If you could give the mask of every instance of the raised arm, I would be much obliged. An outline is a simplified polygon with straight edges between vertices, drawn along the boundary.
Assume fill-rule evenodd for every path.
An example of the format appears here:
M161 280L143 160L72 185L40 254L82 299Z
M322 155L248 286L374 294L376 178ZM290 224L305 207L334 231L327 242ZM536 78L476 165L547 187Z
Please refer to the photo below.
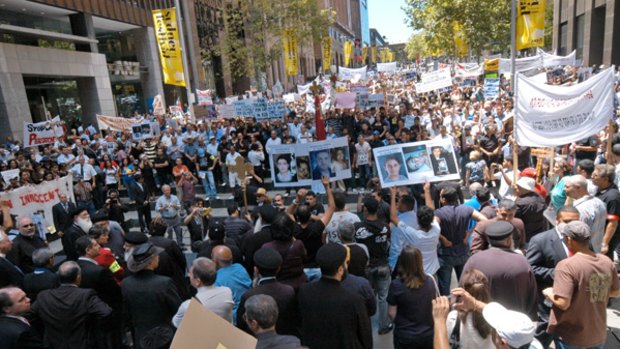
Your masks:
M325 188L328 201L328 205L327 209L324 214L320 219L323 223L326 227L327 226L331 219L335 210L335 203L334 199L333 194L330 187L329 177L325 176L322 176L321 181Z

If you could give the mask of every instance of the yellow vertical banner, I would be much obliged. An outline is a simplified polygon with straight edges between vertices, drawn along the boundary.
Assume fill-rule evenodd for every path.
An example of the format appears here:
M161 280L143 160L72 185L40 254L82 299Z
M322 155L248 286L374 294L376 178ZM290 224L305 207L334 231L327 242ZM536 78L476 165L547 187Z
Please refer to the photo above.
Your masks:
M325 72L329 71L331 66L332 54L332 38L330 37L324 37L322 40L322 50L323 68Z
M372 46L371 49L371 61L373 64L377 63L377 48L376 46Z
M293 76L298 74L298 50L297 43L296 34L294 29L285 29L284 31L282 40L283 44L284 61L286 74L288 76Z
M361 48L362 58L362 65L364 65L366 64L366 60L368 56L368 48L369 47L365 46Z
M453 33L455 42L456 52L457 57L463 57L467 56L469 51L467 38L465 34L462 29L462 25L455 21L453 24Z
M344 59L345 66L348 67L350 66L351 58L353 47L353 42L349 42L347 41L343 43Z
M517 7L516 30L516 46L517 50L535 47L540 47L544 46L545 12L546 0L520 0Z
M484 70L488 72L497 72L499 69L499 58L494 58L496 59L485 59L484 62Z
M390 49L388 49L387 56L387 62L393 62L395 60L394 57L394 52Z
M165 9L153 10L154 27L159 50L161 64L164 77L164 83L179 86L186 86L184 74L181 46L179 36L178 24L176 14L176 7Z
M383 63L387 62L387 57L388 53L386 48L385 48L381 50L380 55L380 59L381 63Z

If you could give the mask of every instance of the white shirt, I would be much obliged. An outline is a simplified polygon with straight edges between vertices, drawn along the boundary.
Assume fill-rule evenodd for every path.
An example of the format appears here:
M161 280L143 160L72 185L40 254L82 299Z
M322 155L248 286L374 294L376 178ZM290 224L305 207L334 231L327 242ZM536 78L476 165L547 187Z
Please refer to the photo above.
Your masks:
M439 237L441 230L439 224L433 222L429 231L427 232L413 228L402 221L396 226L401 230L402 234L400 237L402 247L408 244L417 247L422 252L424 272L433 276L440 267L437 252L437 246L439 242Z
M250 163L254 166L261 166L261 164L265 159L264 153L263 152L251 150L248 154L248 159Z
M280 145L281 143L281 139L278 137L274 138L276 139L270 138L268 139L265 146L265 149L268 154L271 154L271 148L276 145Z
M86 181L90 181L93 177L97 175L97 173L93 166L87 163L83 164L82 166L79 162L72 167L70 171L74 173L74 175L78 175L82 176L82 179ZM83 165L83 169L82 171L82 167Z
M326 242L331 243L341 243L338 234L338 227L341 222L348 222L353 224L361 221L358 216L348 211L339 211L333 213L332 218L326 226L324 232L327 236Z
M357 165L368 165L369 163L369 153L371 150L371 148L368 142L364 142L363 144L356 143L355 146L356 151L357 155Z
M203 286L198 288L196 296L202 305L202 306L218 315L232 324L232 312L234 304L232 293L229 287L209 287ZM173 325L178 328L189 306L190 300L185 300L179 307L177 312L174 316L172 320Z

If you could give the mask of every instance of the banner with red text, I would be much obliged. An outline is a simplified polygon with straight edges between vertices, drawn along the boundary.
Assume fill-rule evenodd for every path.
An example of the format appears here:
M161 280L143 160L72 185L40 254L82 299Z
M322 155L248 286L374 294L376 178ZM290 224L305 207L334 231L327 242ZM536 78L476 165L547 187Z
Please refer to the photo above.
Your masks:
M125 118L121 117L113 117L101 115L96 115L98 126L100 131L108 130L121 132L128 131L132 131L132 124L138 123L138 121L134 119Z
M23 186L17 189L0 193L0 201L8 203L10 214L17 217L23 215L27 215L32 218L39 236L45 239L45 233L55 233L57 230L54 225L52 211L52 207L59 202L59 194L63 193L67 195L70 201L74 201L73 193L72 174L56 180L42 183L38 185L33 185Z
M614 111L614 75L613 66L581 83L570 86L563 86L549 85L533 81L521 74L517 74L515 83L516 99L514 126L517 143L521 146L537 147L542 146L557 146L572 143L596 134L606 127Z
M48 144L53 144L56 140L58 138L62 137L63 131L61 124L60 117L57 116L51 120L48 120L36 123L28 123L24 122L23 141L24 147L30 147Z

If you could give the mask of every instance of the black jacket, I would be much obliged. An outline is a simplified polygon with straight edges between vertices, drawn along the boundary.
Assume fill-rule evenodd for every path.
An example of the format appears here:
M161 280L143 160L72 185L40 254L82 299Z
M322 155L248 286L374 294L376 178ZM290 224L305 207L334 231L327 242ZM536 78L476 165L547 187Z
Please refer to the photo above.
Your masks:
M0 316L0 339L1 347L5 349L39 349L50 348L42 342L42 338L39 335L32 327L20 320L12 317Z
M148 187L146 183L142 183L142 189L140 189L140 188L136 182L133 182L128 189L131 191L136 202L137 207L140 207L145 206L143 202L148 202L149 197L150 193Z
M555 228L535 235L530 241L528 247L526 256L535 276L538 288L540 292L545 288L553 286L554 278L554 270L558 262L568 257L564 248L563 243L558 234Z
M36 302L32 305L32 310L37 317L42 320L45 325L45 342L55 349L90 348L94 347L94 330L92 326L94 320L105 319L112 313L112 309L99 298L94 290L80 288L73 285L62 285L58 288L42 291L39 295Z
M171 326L171 320L176 313L181 303L181 299L177 290L172 280L168 277L158 275L151 271L147 270L143 270L135 274L124 279L121 284L122 291L130 321L130 323L134 330L134 344L136 349L141 349L140 340L148 331L158 326Z
M64 209L61 203L57 203L52 207L53 221L57 232L60 231L64 232L72 225L73 221L69 214L73 210L77 207L73 202L68 202L68 210Z
M77 262L81 269L81 275L82 277L80 287L94 289L100 299L110 306L113 310L121 310L123 301L120 287L117 283L112 273L109 269L87 260L79 259Z
M62 244L64 252L66 256L67 260L71 260L75 261L79 256L77 252L75 247L75 243L78 238L82 236L88 235L78 226L76 224L72 224L64 233L61 239Z
M47 269L44 270L40 269L35 269L35 272L29 273L24 275L23 286L23 290L31 300L32 304L35 302L40 292L48 289L52 289L56 288L60 286L58 275L52 271Z
M5 257L0 257L0 288L3 287L12 285L14 286L23 287L23 281L24 275L18 267Z

